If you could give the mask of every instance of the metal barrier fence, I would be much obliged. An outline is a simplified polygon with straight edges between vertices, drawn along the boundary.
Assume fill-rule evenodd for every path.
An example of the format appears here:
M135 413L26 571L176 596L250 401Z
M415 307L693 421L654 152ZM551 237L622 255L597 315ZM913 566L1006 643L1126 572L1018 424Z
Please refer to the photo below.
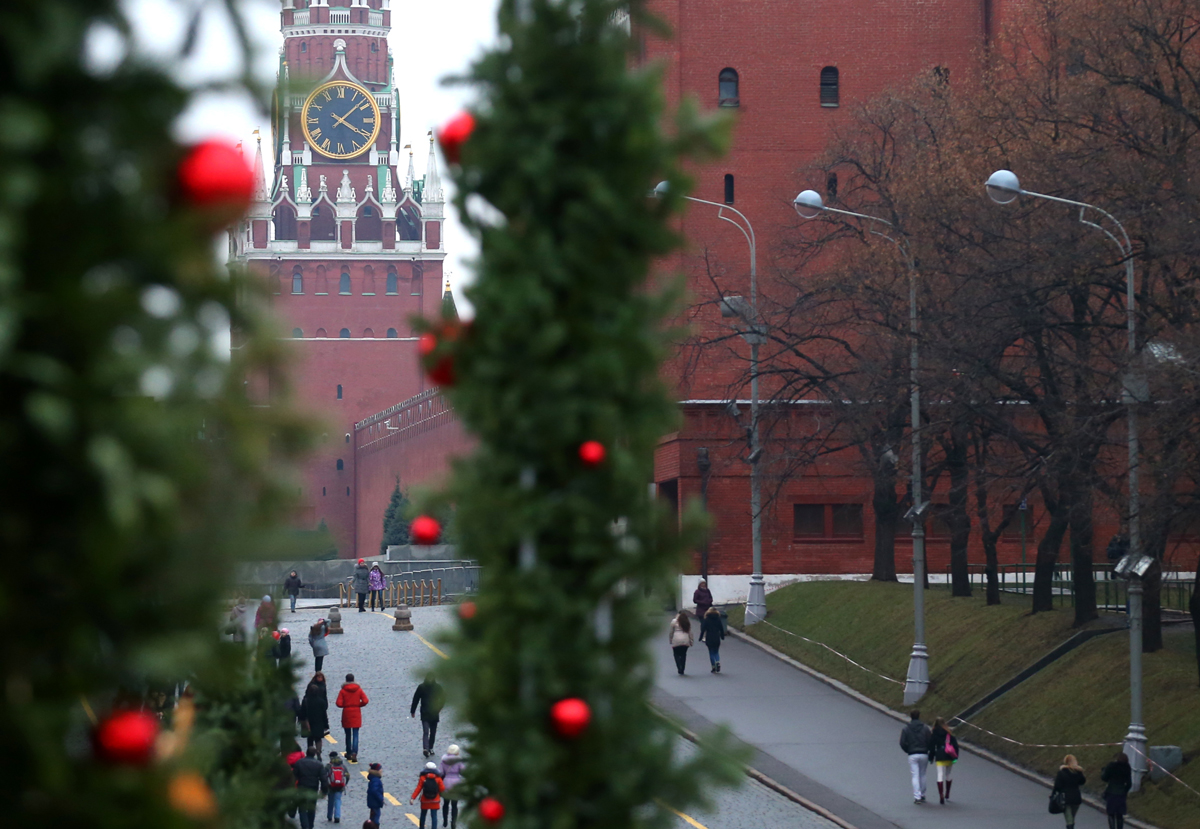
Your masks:
M1163 571L1160 598L1162 608L1189 614L1189 600L1197 581L1186 571ZM1127 581L1113 575L1111 564L1094 564L1093 568L1097 594L1097 603L1100 607L1123 610L1127 602ZM1020 594L1033 594L1035 564L1007 564L998 566L998 577L1001 591ZM1058 607L1074 607L1073 569L1070 564L1055 565L1051 586L1053 600ZM969 564L968 577L972 587L982 590L986 589L986 570L983 564ZM951 571L947 566L945 583L937 585L951 588Z
M479 579L479 565L470 564L449 567L427 568L415 567L421 562L413 562L414 569L384 575L384 588L380 597L384 607L395 607L402 603L411 607L438 605L476 591ZM356 605L357 597L352 588L352 577L338 583L338 605L346 608Z

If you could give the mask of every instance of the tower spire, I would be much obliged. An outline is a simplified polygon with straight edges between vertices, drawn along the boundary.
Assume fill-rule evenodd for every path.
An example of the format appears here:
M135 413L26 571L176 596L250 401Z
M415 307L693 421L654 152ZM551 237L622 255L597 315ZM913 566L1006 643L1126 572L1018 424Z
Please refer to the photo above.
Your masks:
M414 191L415 185L415 172L413 156L411 145L405 145L405 149L409 149L409 159L407 175L404 187L405 191L410 194Z
M433 131L429 130L429 142L430 142L426 175L422 197L422 202L443 202L443 194L437 165Z
M262 151L262 141L260 130L257 129L253 131L257 139L256 154L253 169L254 181L253 197L254 201L263 202L268 201L268 195L266 190L264 166Z

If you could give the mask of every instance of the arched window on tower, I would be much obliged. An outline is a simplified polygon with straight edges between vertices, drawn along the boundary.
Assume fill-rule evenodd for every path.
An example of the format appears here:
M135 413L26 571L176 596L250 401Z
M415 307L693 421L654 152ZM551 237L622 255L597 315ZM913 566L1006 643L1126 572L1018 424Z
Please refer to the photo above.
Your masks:
M333 241L336 237L336 231L335 210L331 203L323 199L320 204L314 205L311 216L310 227L310 240L315 241Z
M737 71L731 68L726 68L720 71L718 78L719 96L719 106L726 107L736 107L740 106L739 83L739 77Z
M379 45L377 41L371 41L371 52L376 53L379 49Z
M421 229L419 219L414 208L410 204L397 211L396 222L396 230L398 239L402 241L421 241Z
M394 270L389 270L386 279L386 293L389 295L398 295L398 276Z
M301 328L294 328L292 332L292 337L296 339L303 338L303 332Z
M347 328L342 328L339 333L339 338L351 338L350 330Z
M839 71L836 67L828 66L821 70L820 77L820 104L824 107L838 107L840 101L839 78Z
M359 210L355 225L355 239L362 241L382 241L382 222L379 211L371 205L365 205Z
M369 328L365 328L363 334L363 338L374 338L374 334L373 329Z
M351 295L351 284L349 272L342 271L339 282L339 294L344 295Z
M289 203L283 202L275 207L273 214L274 224L274 239L279 240L297 240L297 219L295 210Z
M343 459L338 459L336 462L336 471L344 471L344 463Z
M343 388L341 384L336 385L336 399L343 400Z
M413 260L412 265L412 271L410 295L415 296L419 296L423 294L423 265L421 261Z
M397 329L393 328L388 328L386 334L386 338L398 338L398 333Z
M734 176L731 174L725 174L724 179L724 203L730 205L734 204L735 197L734 184Z
M306 42L301 42L300 47L300 53L307 53L308 49L308 46Z
M294 272L292 278L292 294L304 294L303 285L303 275L301 270L298 267Z
M327 334L326 330L322 328L318 328L314 336L317 338L327 338Z

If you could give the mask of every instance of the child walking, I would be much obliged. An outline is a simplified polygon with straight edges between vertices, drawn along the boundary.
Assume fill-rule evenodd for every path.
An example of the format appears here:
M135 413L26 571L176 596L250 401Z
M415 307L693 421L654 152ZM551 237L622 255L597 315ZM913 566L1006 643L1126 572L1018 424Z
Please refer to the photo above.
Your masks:
M327 822L340 823L342 796L347 787L349 780L349 773L344 762L336 751L331 751L329 755L329 762L325 767L325 788L328 794L327 809Z
M438 821L438 813L441 807L441 796L445 789L445 784L434 763L428 761L418 780L417 785L410 798L410 803L420 797L420 805L421 811L419 825L419 829L424 829L427 813L430 818L430 829L437 829Z
M384 792L382 782L382 766L378 763L371 763L369 767L367 791L367 804L370 816L369 820L378 826L381 820L381 814L384 802Z
M446 793L444 800L442 816L442 823L443 829L457 829L458 798L463 794L455 789L463 782L464 762L459 746L453 744L448 747L447 753L442 757L439 771L443 779Z

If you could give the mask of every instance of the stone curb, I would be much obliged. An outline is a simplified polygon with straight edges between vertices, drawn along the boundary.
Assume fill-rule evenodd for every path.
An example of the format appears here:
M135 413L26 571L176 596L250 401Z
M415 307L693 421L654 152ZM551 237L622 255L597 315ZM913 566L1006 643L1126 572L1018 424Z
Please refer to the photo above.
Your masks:
M842 682L826 675L790 657L767 644L730 626L727 633L757 648L866 705L902 723L908 722L909 717L859 692ZM975 754L1048 789L1053 788L1053 780L1017 764L989 750L965 740L960 740L960 745ZM1084 803L1096 809L1102 814L1106 813L1106 807L1101 799L1089 794L1084 794ZM1136 829L1161 829L1155 825L1127 816L1124 823Z

